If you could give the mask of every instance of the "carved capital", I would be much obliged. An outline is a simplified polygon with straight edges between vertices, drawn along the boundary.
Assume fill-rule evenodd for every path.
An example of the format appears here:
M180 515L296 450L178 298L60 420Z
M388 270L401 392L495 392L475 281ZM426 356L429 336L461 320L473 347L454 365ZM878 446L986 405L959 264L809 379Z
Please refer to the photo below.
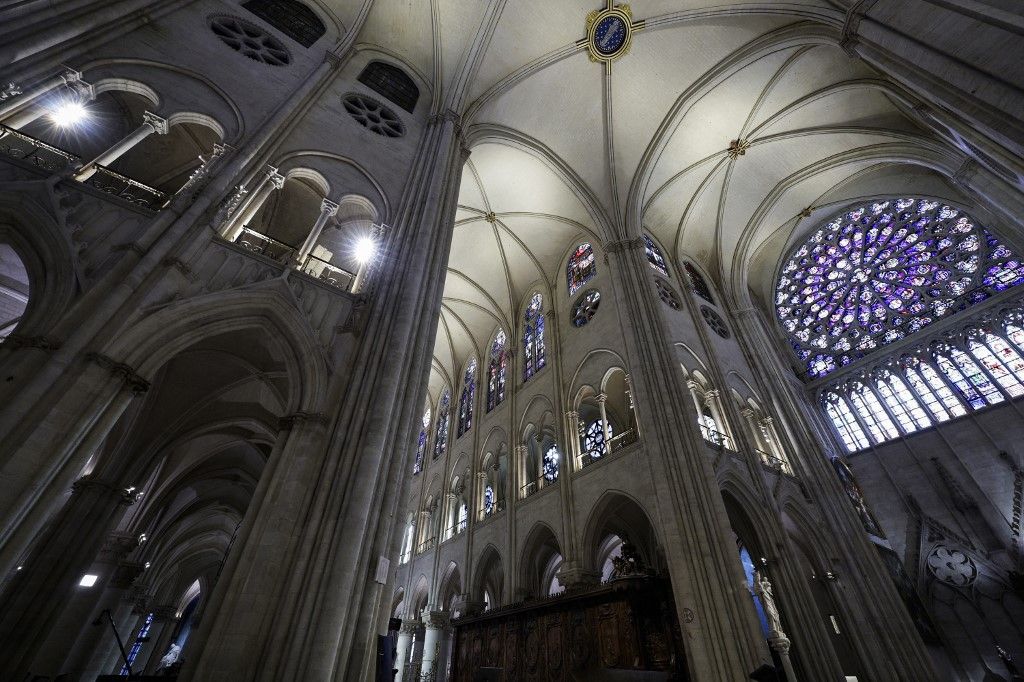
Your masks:
M61 344L57 341L44 336L25 336L17 334L12 334L5 339L3 345L12 349L25 348L34 348L45 352L50 353L60 348Z
M98 557L102 561L119 562L119 571L122 560L138 546L138 539L134 534L119 532L113 532L105 540ZM133 574L128 582L129 585L142 569L141 564L139 570ZM131 573L131 562L126 562L127 571Z
M317 424L326 425L328 422L327 416L322 413L309 413L301 411L279 418L279 430L291 430L297 425L306 422Z
M422 625L420 621L413 619L403 619L399 631L400 636L403 635L413 636Z
M117 566L108 586L117 589L127 589L132 586L135 580L145 569L145 564L138 562L129 562L121 561Z
M177 615L177 611L175 605L156 605L149 610L153 614L155 622L160 621L170 621L176 619Z
M423 615L423 624L428 629L442 629L448 626L450 622L450 619L447 613L440 611L426 611Z
M165 135L169 133L169 125L167 120L149 111L143 111L143 125L147 125L151 126L156 134Z
M96 363L101 367L108 370L112 376L121 378L129 389L135 394L140 394L149 390L150 383L142 377L137 374L133 368L126 364L117 361L103 354L96 352L90 352L85 355L86 360Z
M604 250L607 255L620 253L631 250L644 249L644 243L642 237L637 237L631 239L619 240L608 242L603 245Z
M328 199L324 198L321 203L321 214L330 217L336 215L339 208L339 204Z
M98 479L94 474L87 474L74 481L72 485L72 495L81 495L87 493L97 494L101 496L109 495L120 498L126 504L130 504L134 502L134 496L126 495L126 490L109 482Z
M281 189L283 186L285 181L285 177L279 173L277 168L269 165L264 167L263 171L269 181L274 185L275 189Z

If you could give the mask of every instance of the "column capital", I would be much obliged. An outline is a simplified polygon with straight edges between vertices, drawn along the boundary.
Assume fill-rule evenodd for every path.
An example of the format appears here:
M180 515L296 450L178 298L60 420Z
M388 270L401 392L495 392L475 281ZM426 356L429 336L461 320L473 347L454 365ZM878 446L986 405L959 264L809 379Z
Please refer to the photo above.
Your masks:
M169 125L167 119L159 116L148 111L143 111L143 125L150 125L158 135L167 135L169 131Z
M113 588L118 589L126 589L131 587L137 577L142 574L145 569L145 564L140 562L130 562L122 561L118 563L113 575L108 585Z
M269 181L274 185L275 189L281 189L285 181L285 177L279 173L277 168L268 164L263 168L263 172Z
M72 495L80 495L89 492L103 496L117 497L120 504L129 505L133 504L136 500L136 495L130 492L126 489L114 484L100 479L93 474L86 474L72 483ZM137 542L136 538L132 535L132 540Z
M134 394L139 394L148 391L150 383L142 377L130 366L124 363L119 362L108 356L98 352L88 352L85 356L86 360L95 363L104 369L108 370L112 376L121 378L124 382L125 386L131 390Z
M322 413L311 413L300 411L292 414L284 416L279 419L279 429L283 431L291 430L303 422L309 422L314 424L327 425L328 419L326 415Z
M604 393L600 393L595 396L595 400L599 403L597 404L602 404L606 403L608 395Z
M402 620L402 623L399 629L399 634L412 636L423 624L418 620L406 618Z
M705 397L714 399L720 397L720 390L712 388L704 391Z
M134 534L121 532L113 532L106 538L98 556L101 561L107 561L120 562L138 546L138 539ZM133 574L129 583L142 571L141 564L139 570ZM133 562L128 562L127 566L132 566Z
M339 208L339 204L326 198L324 198L321 203L321 214L328 216L328 217L336 215Z
M574 410L566 411L566 415L570 420L578 422L580 416L578 411Z
M604 244L603 248L606 254L618 254L627 251L640 249L644 248L644 243L642 237L635 237L635 238L611 241Z
M425 611L423 615L423 624L428 629L442 629L448 626L450 622L449 616L446 612L438 611Z

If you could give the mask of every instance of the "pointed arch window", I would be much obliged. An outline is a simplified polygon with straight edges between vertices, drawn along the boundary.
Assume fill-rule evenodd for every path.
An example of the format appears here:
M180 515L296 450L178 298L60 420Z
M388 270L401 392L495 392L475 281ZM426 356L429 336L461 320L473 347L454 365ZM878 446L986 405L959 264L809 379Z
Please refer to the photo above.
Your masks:
M713 296L702 274L690 262L685 262L684 267L691 289L694 293L713 305L715 304Z
M648 234L643 234L644 245L646 257L650 265L663 276L667 278L670 276L665 259L661 251Z
M853 452L868 447L869 443L866 435L844 399L835 393L827 393L822 397L826 411L848 451Z
M952 417L958 417L967 414L967 410L961 403L953 391L930 364L922 362L916 366L921 377L940 400L942 404Z
M457 437L460 437L471 429L473 420L473 413L475 397L477 363L475 358L470 361L465 374L463 384L463 389L460 398Z
M900 378L886 370L879 373L875 385L882 399L904 432L909 434L919 429L929 427L931 423L920 404Z
M524 316L524 328L523 339L524 355L523 380L527 380L544 367L546 360L546 351L544 333L544 322L543 299L541 293L535 293L531 299Z
M996 404L1004 400L1003 396L975 362L961 350L951 347L947 347L938 351L935 357L938 368L957 388L968 403L976 410L991 404Z
M599 458L605 454L607 445L606 440L606 428L603 420L599 419L593 421L587 426L582 435L583 445L583 455L593 459ZM608 423L607 428L608 436L611 437L611 425Z
M495 510L495 499L494 488L489 484L487 484L484 489L483 500L483 509L485 517L491 515Z
M419 89L408 75L398 67L381 61L371 61L358 76L357 80L408 112L412 114L420 94Z
M435 459L444 454L447 448L449 433L449 424L451 395L449 390L445 388L438 406L438 415L436 423L436 430L433 456Z
M579 245L569 259L567 267L567 278L568 292L571 297L587 282L596 276L596 261L594 252L590 243L584 242Z
M508 359L507 346L507 338L505 332L499 329L492 343L488 368L487 412L491 411L504 400L506 387L506 379Z
M872 391L866 385L856 385L850 393L850 398L854 408L865 424L874 442L879 443L900 436L898 431Z
M431 418L431 409L427 407L422 418L422 427L418 437L417 448L414 463L413 475L418 474L422 469L424 461L427 444L428 434Z
M1024 388L1018 379L1024 374L1024 361L1004 340L989 333L980 333L967 341L967 347L970 352L981 364L1012 399L1024 395Z

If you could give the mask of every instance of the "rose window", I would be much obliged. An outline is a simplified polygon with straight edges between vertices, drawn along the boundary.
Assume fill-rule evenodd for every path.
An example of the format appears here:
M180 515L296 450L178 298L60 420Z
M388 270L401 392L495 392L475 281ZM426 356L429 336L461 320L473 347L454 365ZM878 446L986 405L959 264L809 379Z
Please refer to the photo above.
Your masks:
M999 292L1024 282L1024 266L1018 257L969 216L940 202L926 199L902 198L869 204L841 214L812 234L791 256L782 269L775 296L777 315L795 350L813 378L823 376L866 355L880 347L904 338L937 320L985 300Z
M599 306L601 296L597 290L592 289L585 292L576 302L573 308L572 315L572 322L574 326L581 327L588 323L594 316Z
M248 22L233 17L219 16L210 20L210 28L225 44L249 58L262 63L275 66L281 66L289 64L291 60L289 53L282 43L262 29Z
M659 278L655 278L655 283L659 296L664 303L670 307L677 310L680 308L680 303L672 287L665 281Z
M700 308L701 315L710 328L722 338L729 338L730 334L728 327L725 322L714 310L707 306L703 305Z
M404 127L396 114L375 100L359 95L349 95L343 101L343 105L351 117L363 126L376 134L392 138L401 137L404 133Z
M978 575L978 569L973 560L961 551L943 546L938 546L928 555L927 564L929 570L935 578L943 582L956 587L964 587L974 583Z

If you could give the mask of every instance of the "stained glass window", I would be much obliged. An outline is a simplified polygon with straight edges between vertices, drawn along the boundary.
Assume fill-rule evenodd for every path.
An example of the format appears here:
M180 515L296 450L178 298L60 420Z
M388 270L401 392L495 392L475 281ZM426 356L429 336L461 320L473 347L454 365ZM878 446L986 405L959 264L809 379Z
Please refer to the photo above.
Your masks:
M419 96L419 89L408 75L396 66L380 61L371 61L358 76L359 81L412 114Z
M833 393L823 395L823 400L826 411L833 423L848 451L853 452L867 447L869 443L863 430L844 399Z
M127 662L123 665L119 674L121 676L127 676L132 674L131 668L139 654L143 645L149 638L149 634L154 618L154 613L148 613L127 656Z
M524 356L523 379L527 380L544 367L546 360L546 351L544 333L543 299L540 293L535 293L531 299L525 314L523 338Z
M475 385L477 364L475 358L470 360L464 377L463 388L460 398L457 437L460 437L471 429L473 418L473 411L475 396Z
M966 378L988 404L994 404L1004 401L1003 397L984 371L963 351L954 347L948 349L948 353L962 379ZM940 369L942 364L940 360Z
M456 533L460 533L467 529L468 517L468 509L466 503L462 502L458 509Z
M929 427L931 423L920 404L900 378L887 371L882 371L875 382L878 393L905 433L911 433L920 428Z
M918 368L922 377L942 401L943 405L948 409L951 415L955 417L965 415L967 411L957 398L949 387L932 367L932 366L926 363L921 363Z
M600 418L590 423L583 433L583 455L588 456L592 459L596 459L605 454L606 447L604 422ZM609 423L607 431L611 436L611 425Z
M690 262L684 262L684 269L689 280L691 289L694 293L713 305L715 304L711 291L706 282L702 274Z
M811 376L822 376L924 327L941 318L964 309L1010 287L1024 283L1024 263L968 215L934 200L906 198L871 203L840 214L814 233L794 251L782 269L775 296L776 312L799 358L805 363Z
M1015 351L1002 339L991 334L985 333L970 339L967 344L968 349L1012 399L1024 395L1024 388L1018 379L1024 372L1024 363L1019 354Z
M867 427L869 433L874 441L878 443L898 437L899 433L871 390L863 385L858 385L850 392L850 398L855 410Z
M572 322L574 326L581 327L585 325L594 317L599 306L601 297L600 292L595 289L590 289L579 297L574 306L572 312Z
M719 429L716 421L707 408L706 407L698 417L698 422L701 433L704 440L716 446L722 446L724 443L724 438Z
M449 390L446 388L443 393L438 408L438 414L435 431L434 456L435 459L445 453L447 447L449 432L449 419L451 396Z
M544 454L542 462L543 477L548 481L553 481L557 479L559 472L560 453L555 445L551 445Z
M416 474L422 470L427 443L428 431L430 425L431 413L429 406L425 411L422 420L422 427L419 434L416 453L414 463L414 468L413 473Z
M485 486L484 491L483 507L485 516L490 516L495 510L494 488L489 484Z
M666 277L670 277L666 262L659 248L646 233L643 236L646 257L650 265L661 274Z
M590 243L584 242L579 245L569 259L567 267L567 278L568 290L570 297L574 294L588 281L596 276L596 259Z
M487 411L489 412L502 402L505 396L506 376L508 359L506 345L507 338L503 330L499 330L492 344L488 369L488 380Z

